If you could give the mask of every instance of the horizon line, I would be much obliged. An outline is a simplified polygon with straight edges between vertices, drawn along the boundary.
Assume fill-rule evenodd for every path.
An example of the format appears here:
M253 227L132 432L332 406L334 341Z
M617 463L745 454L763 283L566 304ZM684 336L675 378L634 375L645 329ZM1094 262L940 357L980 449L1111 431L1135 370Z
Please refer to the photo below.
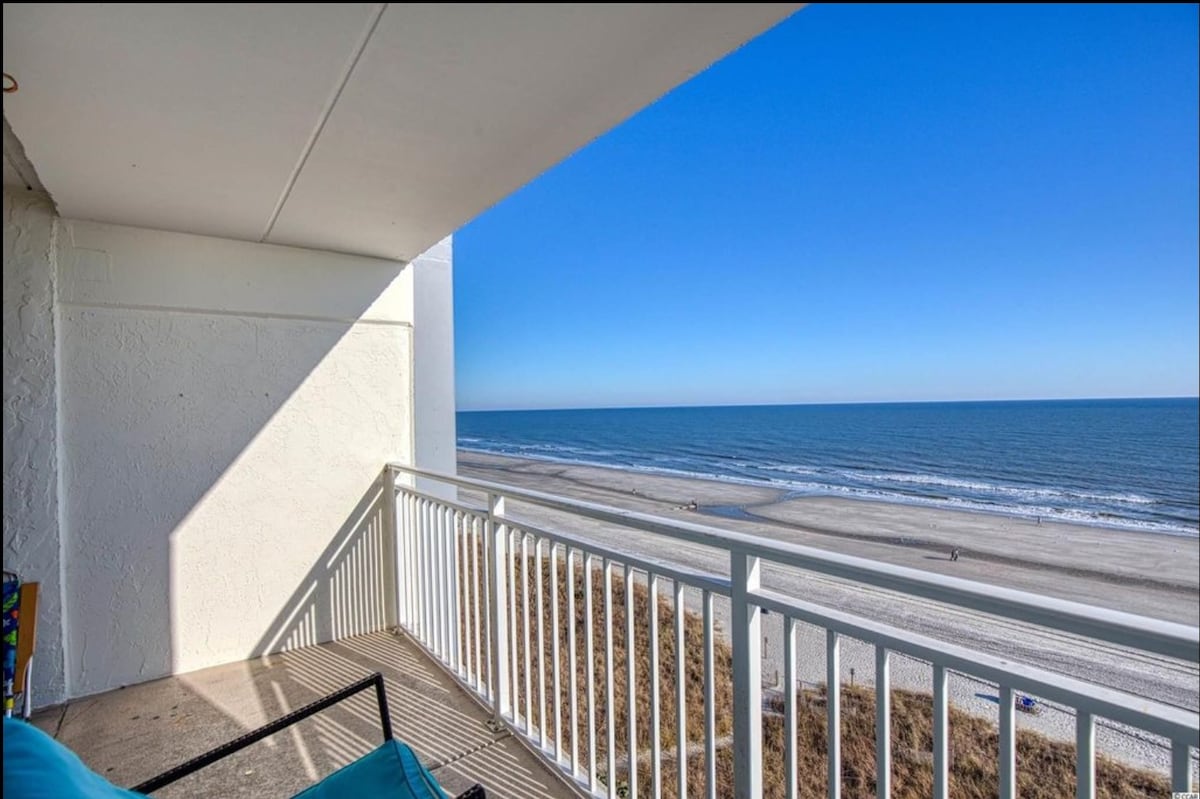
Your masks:
M739 408L810 406L880 405L959 404L1053 402L1120 401L1145 400L1200 400L1200 395L1158 395L1154 396L1108 396L975 399L918 400L864 400L818 401L744 403L674 404L527 407L471 408L455 408L456 413L546 411L622 410L702 408Z

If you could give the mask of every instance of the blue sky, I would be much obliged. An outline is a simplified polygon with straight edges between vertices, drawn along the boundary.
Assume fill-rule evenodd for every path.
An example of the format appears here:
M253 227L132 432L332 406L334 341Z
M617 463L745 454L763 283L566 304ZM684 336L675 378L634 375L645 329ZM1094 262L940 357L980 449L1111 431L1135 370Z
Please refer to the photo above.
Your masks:
M805 8L467 224L454 239L458 409L1197 395L1200 382L1198 246L1198 6L816 6Z

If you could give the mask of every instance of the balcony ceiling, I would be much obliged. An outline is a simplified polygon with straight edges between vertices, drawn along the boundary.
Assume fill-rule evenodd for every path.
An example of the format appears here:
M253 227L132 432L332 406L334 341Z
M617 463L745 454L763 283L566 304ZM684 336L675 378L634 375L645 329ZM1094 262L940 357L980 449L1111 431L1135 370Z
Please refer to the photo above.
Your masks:
M17 78L20 91L5 96L4 111L28 162L5 139L5 183L24 183L29 163L65 217L408 260L526 182L798 8L799 4L458 5L392 4L5 4L3 69Z

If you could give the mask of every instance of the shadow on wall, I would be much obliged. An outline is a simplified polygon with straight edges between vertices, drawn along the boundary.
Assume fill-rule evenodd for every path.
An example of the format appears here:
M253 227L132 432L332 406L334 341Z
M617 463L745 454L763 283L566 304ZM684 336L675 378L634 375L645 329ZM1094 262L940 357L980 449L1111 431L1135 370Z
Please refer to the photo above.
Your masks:
M255 657L380 630L394 624L395 568L394 548L389 530L390 509L385 488L388 473L382 469L379 477L373 482L291 597L282 611L254 647L250 655Z
M403 315L404 264L110 226L71 223L74 235L60 252L61 438L64 530L63 565L70 693L76 697L259 654L270 646L292 646L375 629L386 621L379 597L384 551L377 480L382 464L410 451L412 323ZM105 281L91 281L90 263L103 255Z
M76 660L72 681L75 694L87 694L173 672L171 606L175 598L173 564L189 561L188 553L174 553L171 538L196 512L255 438L345 332L333 326L308 331L305 357L283 357L262 366L252 384L244 378L255 359L260 330L238 319L127 313L105 309L65 307L63 311L63 437L70 455L63 464L66 501L65 584L70 612L69 649ZM253 534L253 518L226 530L229 536ZM213 572L210 581L220 586L223 576Z

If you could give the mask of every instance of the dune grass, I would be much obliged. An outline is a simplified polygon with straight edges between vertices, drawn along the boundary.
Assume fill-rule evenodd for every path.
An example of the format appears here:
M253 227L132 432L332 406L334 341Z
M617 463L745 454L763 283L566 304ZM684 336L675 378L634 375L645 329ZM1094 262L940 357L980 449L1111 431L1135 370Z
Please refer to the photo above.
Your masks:
M581 770L588 769L587 674L592 671L596 762L601 784L607 784L607 723L611 712L615 727L615 779L622 795L628 791L628 685L626 667L626 583L617 569L612 578L613 704L606 702L607 675L603 569L592 568L593 658L587 661L583 565L577 561L574 584L576 661L569 661L566 569L562 559L557 562L559 610L557 629L551 616L549 558L542 559L542 603L538 604L534 560L514 557L516 615L517 691L513 702L523 718L526 708L524 619L529 618L530 659L529 724L539 731L545 723L547 742L553 747L556 734L554 708L558 708L558 728L564 758L569 758L574 737ZM927 798L932 792L932 700L929 694L894 689L891 720L893 798ZM952 708L950 712L950 795L959 799L984 799L998 794L998 733L996 723ZM874 692L862 686L842 686L842 789L846 799L875 796L875 735ZM678 799L675 616L670 582L660 583L658 600L661 785L660 797ZM1017 731L1018 794L1025 799L1071 799L1075 789L1075 746L1029 731ZM705 796L703 626L699 611L684 607L684 666L688 796ZM645 582L633 581L636 737L638 795L654 796L651 775L649 592ZM826 690L822 686L797 691L798 796L824 796L827 782ZM720 630L714 631L714 690L717 748L716 768L717 796L732 796L732 653ZM1100 755L1096 764L1097 796L1106 799L1170 796L1169 783L1160 775L1120 764ZM764 797L785 797L783 700L778 696L763 705L763 769ZM539 608L545 645L542 670L547 707L539 707L537 620ZM551 635L558 632L560 688L555 702ZM569 673L576 672L577 719L571 725ZM529 586L530 615L525 616L522 585Z

